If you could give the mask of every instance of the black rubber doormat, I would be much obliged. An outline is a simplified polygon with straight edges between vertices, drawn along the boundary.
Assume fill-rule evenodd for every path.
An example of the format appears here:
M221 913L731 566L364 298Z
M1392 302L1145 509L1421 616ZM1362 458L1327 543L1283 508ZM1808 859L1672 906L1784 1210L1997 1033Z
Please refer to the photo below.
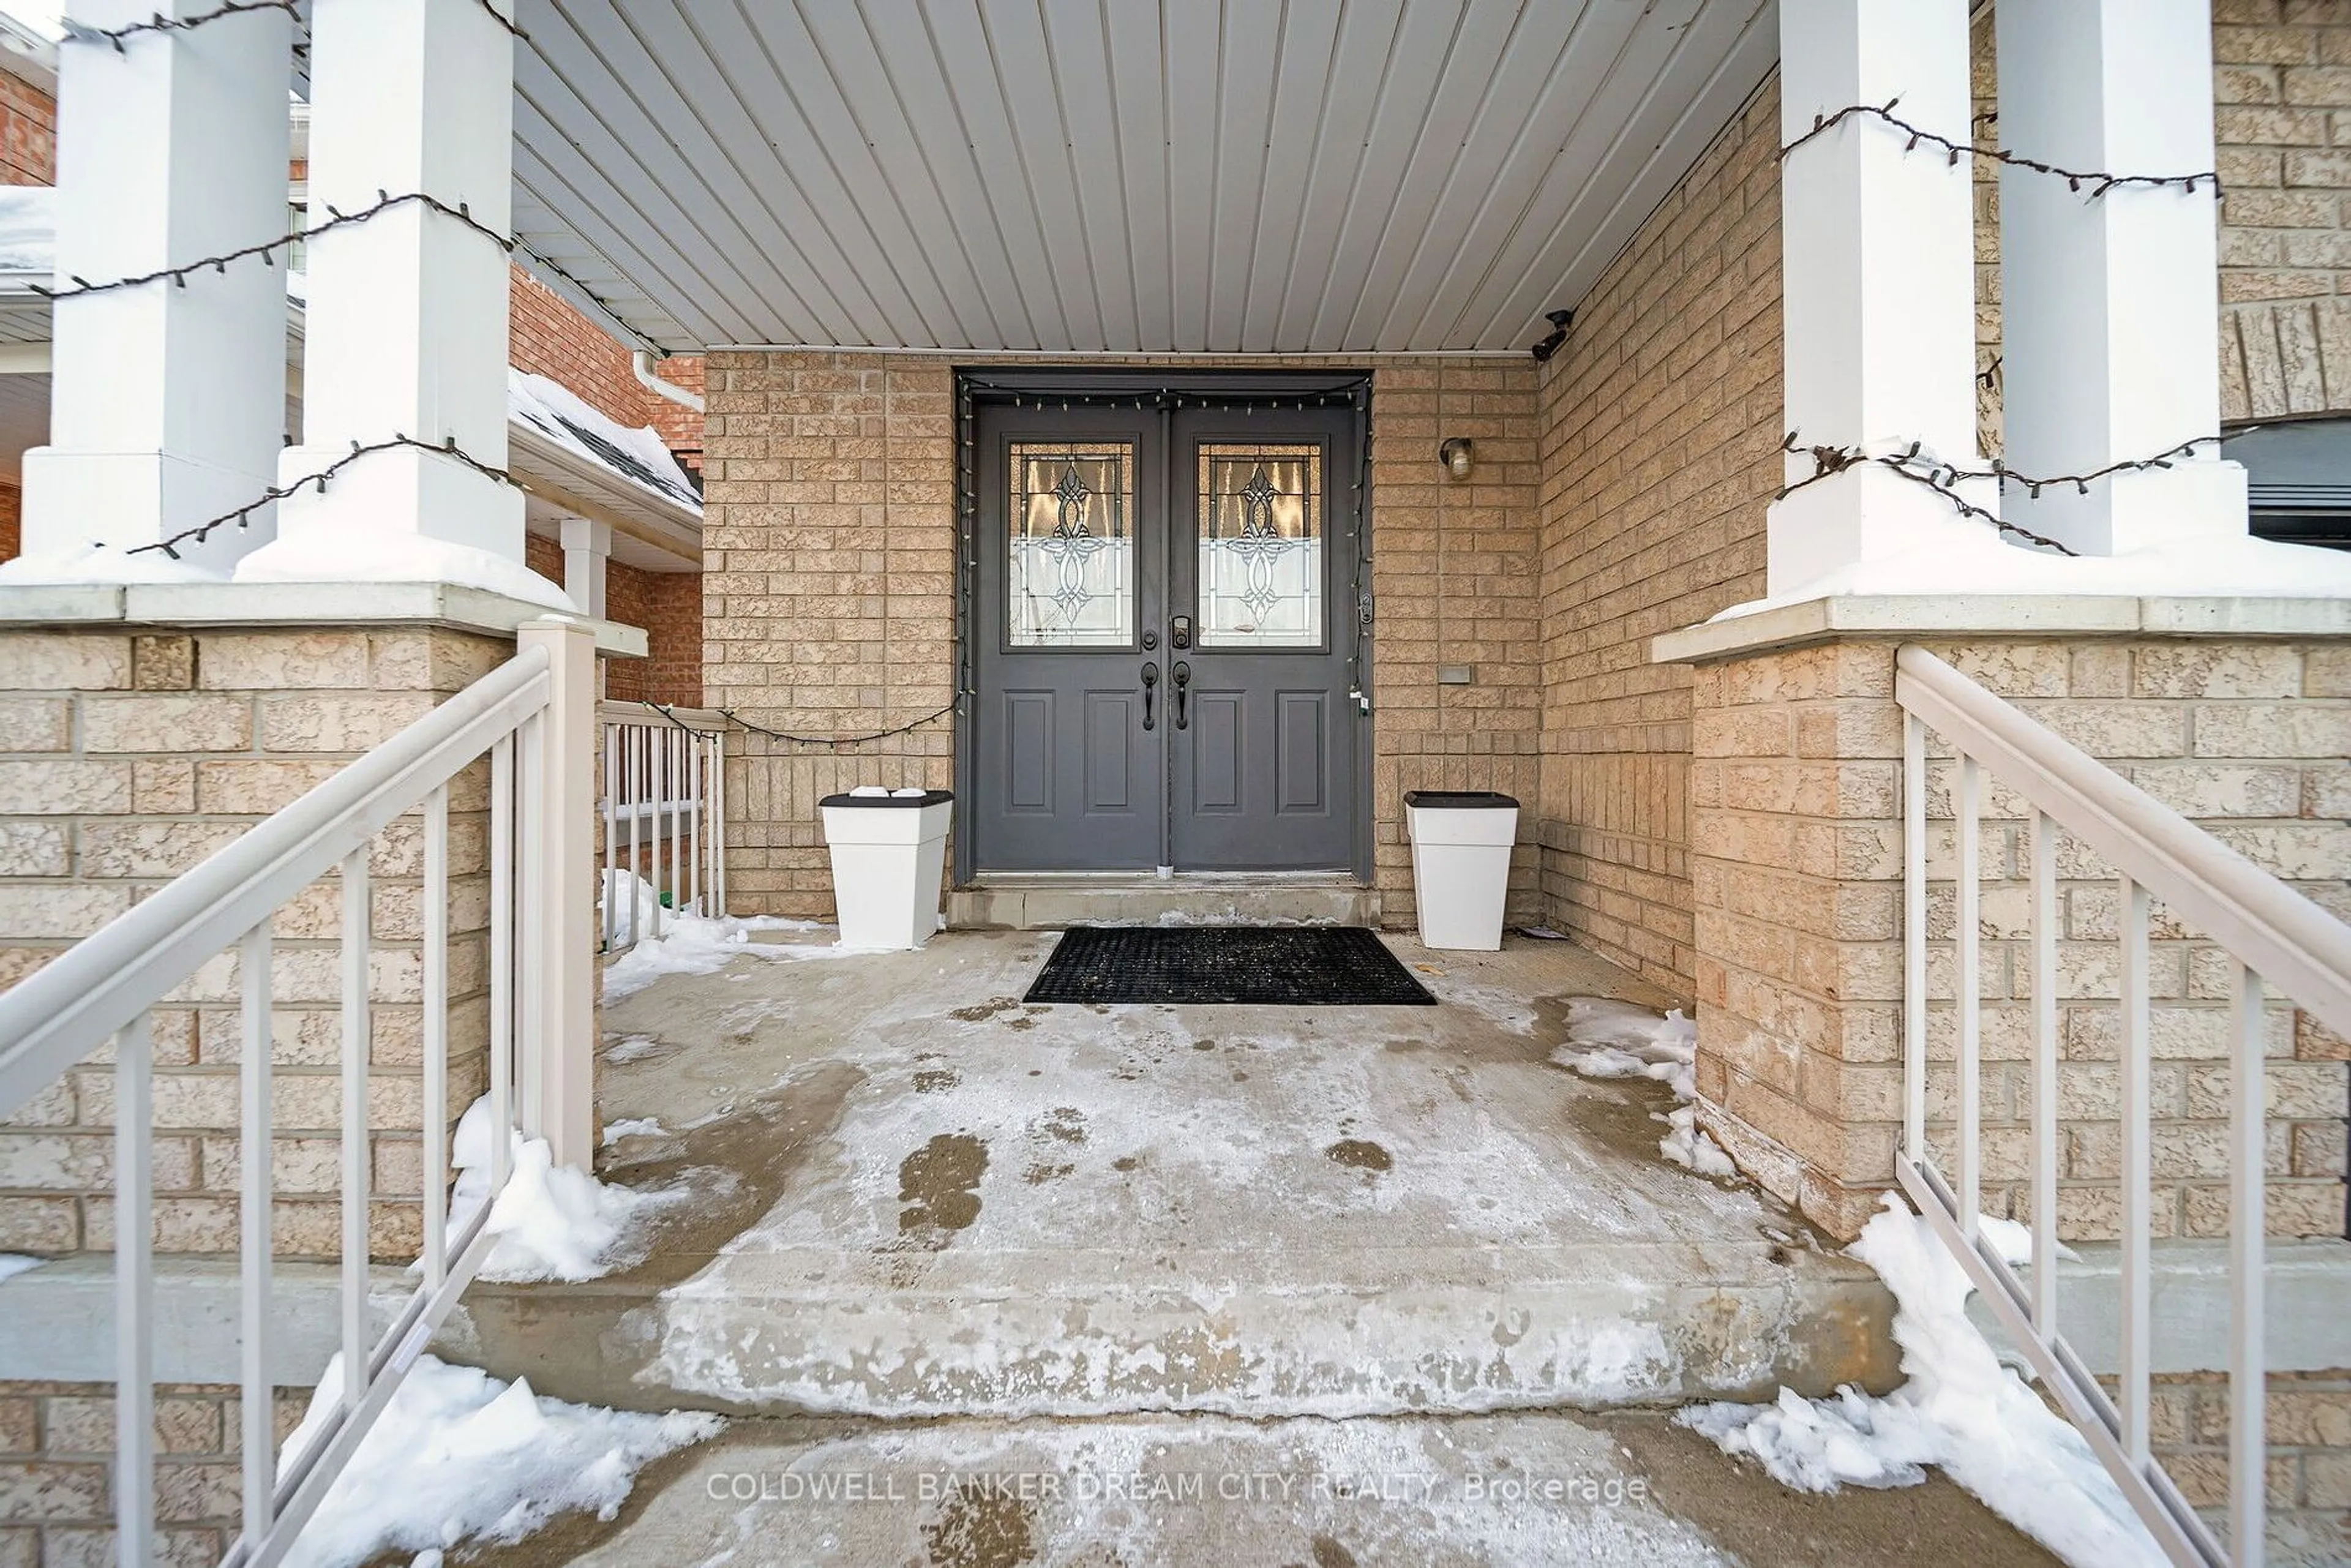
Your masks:
M1129 1004L1217 1004L1333 1006L1435 1005L1435 998L1368 928L1338 926L1081 926L1067 930L1024 998L1028 1002Z

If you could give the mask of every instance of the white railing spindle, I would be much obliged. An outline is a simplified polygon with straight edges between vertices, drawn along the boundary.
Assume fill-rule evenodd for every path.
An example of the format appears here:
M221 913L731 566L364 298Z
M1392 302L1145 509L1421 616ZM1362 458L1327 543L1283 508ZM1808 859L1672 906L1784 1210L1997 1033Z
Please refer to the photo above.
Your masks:
M2148 992L2148 900L2146 891L2126 876L2118 881L2122 953L2120 993L2121 1268L2124 1291L2120 1326L2120 1405L2125 1451L2135 1463L2144 1466L2149 1456L2147 1396L2151 1352L2151 1074Z
M342 1039L341 1043L341 1307L343 1364L342 1402L347 1412L355 1411L367 1387L367 1280L370 1251L368 1100L370 1046L369 950L371 933L369 851L364 845L345 858L341 866L342 925L341 930Z
M2055 825L2046 813L2035 810L2031 822L2031 983L2032 998L2032 1322L2044 1339L2056 1333L2057 1269L2058 1081L2058 1021L2056 990L2057 915L2055 883Z
M1905 901L1905 1105L1904 1146L1907 1159L1919 1164L1928 1158L1925 1133L1928 988L1927 984L1927 799L1926 727L1914 716L1906 716L1904 728Z
M117 1357L115 1508L119 1563L141 1565L154 1560L154 1497L152 1281L152 1015L143 1010L115 1037L115 1299Z
M240 946L241 1014L240 1239L241 1298L241 1433L244 1538L249 1542L263 1538L274 1516L274 1383L266 1353L271 1312L274 1136L272 1088L274 1047L272 923L266 918L246 935Z
M2231 966L2229 1036L2231 1096L2230 1145L2231 1299L2230 1384L2231 1437L2229 1460L2231 1545L2236 1568L2260 1568L2265 1553L2266 1473L2266 1374L2263 1276L2266 1228L2264 1157L2266 1109L2262 977L2241 962Z
M1980 1208L1980 767L1974 758L1963 752L1959 757L1955 807L1957 837L1956 966L1958 1100L1958 1176L1961 1229L1971 1244L1979 1234Z
M609 723L603 726L602 768L602 896L601 939L607 948L616 945L618 909L613 901L618 861L617 812L621 783L617 770L621 727Z
M512 735L500 737L491 750L490 834L491 935L490 1003L486 1093L493 1135L490 1154L492 1191L503 1188L509 1173L511 1152L502 1130L515 1124L512 1092L516 1013L515 977L516 839L514 793L517 771Z
M423 1276L428 1288L437 1288L446 1276L446 1212L449 1117L447 1113L449 893L448 886L448 789L444 784L430 792L424 808L421 1041L423 1056L421 1182Z

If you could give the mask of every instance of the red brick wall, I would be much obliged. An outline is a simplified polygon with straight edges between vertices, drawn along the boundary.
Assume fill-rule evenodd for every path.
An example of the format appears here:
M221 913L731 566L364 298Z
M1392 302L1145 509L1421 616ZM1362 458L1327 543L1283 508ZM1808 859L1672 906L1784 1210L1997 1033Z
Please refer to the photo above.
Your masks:
M56 141L54 100L48 94L13 77L0 74L0 183L46 185L54 183Z
M698 706L702 699L702 585L699 572L653 572L617 562L607 562L607 618L647 630L650 652L645 659L611 660L606 664L606 695L612 699ZM563 580L563 552L556 540L533 534L527 538L528 562L533 571L559 585Z
M518 369L554 380L615 420L632 426L652 425L689 467L699 470L704 423L701 414L646 388L635 378L632 352L549 288L516 267L510 280L510 362ZM655 371L663 378L692 392L702 390L702 361L698 357L659 361Z

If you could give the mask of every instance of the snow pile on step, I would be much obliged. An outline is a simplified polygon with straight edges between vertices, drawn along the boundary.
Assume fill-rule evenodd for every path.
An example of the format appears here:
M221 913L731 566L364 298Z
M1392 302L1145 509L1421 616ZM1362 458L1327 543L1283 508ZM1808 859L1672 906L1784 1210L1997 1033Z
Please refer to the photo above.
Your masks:
M1705 1176L1735 1176L1737 1166L1708 1133L1696 1127L1694 1105L1696 1025L1677 1009L1661 1016L1644 1007L1607 998L1578 998L1569 1002L1569 1041L1553 1052L1552 1061L1591 1078L1645 1077L1667 1083L1685 1103L1668 1115L1669 1133L1659 1142L1660 1153L1669 1161Z
M649 1192L605 1185L586 1172L553 1165L549 1143L516 1133L513 1137L509 1180L490 1212L487 1228L498 1239L478 1277L496 1281L585 1281L641 1261L647 1249L643 1233L650 1218L685 1200L692 1189L683 1186ZM462 1229L488 1193L492 1144L487 1098L475 1102L461 1118L452 1143L452 1158L457 1173L451 1228Z
M1966 1315L1969 1278L1914 1213L1891 1193L1849 1251L1878 1271L1898 1305L1893 1327L1907 1383L1881 1399L1847 1386L1831 1400L1807 1401L1783 1390L1771 1405L1708 1404L1688 1407L1677 1419L1708 1437L1728 1453L1752 1455L1782 1483L1797 1490L1827 1493L1845 1485L1885 1487L1916 1485L1931 1464L2076 1568L2161 1563L2163 1557L2082 1437L2005 1364ZM2030 1251L2022 1226L1986 1219L1986 1235L2012 1259Z
M16 1275L37 1267L47 1260L21 1254L0 1254L0 1282Z
M525 1379L508 1383L426 1354L419 1357L287 1555L287 1568L351 1568L396 1552L437 1568L445 1552L465 1542L513 1543L535 1532L562 1514L583 1511L610 1521L627 1500L639 1469L655 1458L716 1435L726 1424L713 1414L628 1414L536 1396ZM339 1353L325 1369L304 1419L280 1450L279 1471L287 1470L325 1433L342 1395L342 1358Z

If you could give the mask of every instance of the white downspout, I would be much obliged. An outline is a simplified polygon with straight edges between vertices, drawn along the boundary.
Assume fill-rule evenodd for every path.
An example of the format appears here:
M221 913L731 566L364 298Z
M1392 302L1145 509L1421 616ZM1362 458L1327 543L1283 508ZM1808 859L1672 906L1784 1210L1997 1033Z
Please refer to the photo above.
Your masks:
M700 413L705 412L705 402L702 396L667 381L654 373L655 356L648 350L637 350L632 355L632 371L640 383L664 399Z

